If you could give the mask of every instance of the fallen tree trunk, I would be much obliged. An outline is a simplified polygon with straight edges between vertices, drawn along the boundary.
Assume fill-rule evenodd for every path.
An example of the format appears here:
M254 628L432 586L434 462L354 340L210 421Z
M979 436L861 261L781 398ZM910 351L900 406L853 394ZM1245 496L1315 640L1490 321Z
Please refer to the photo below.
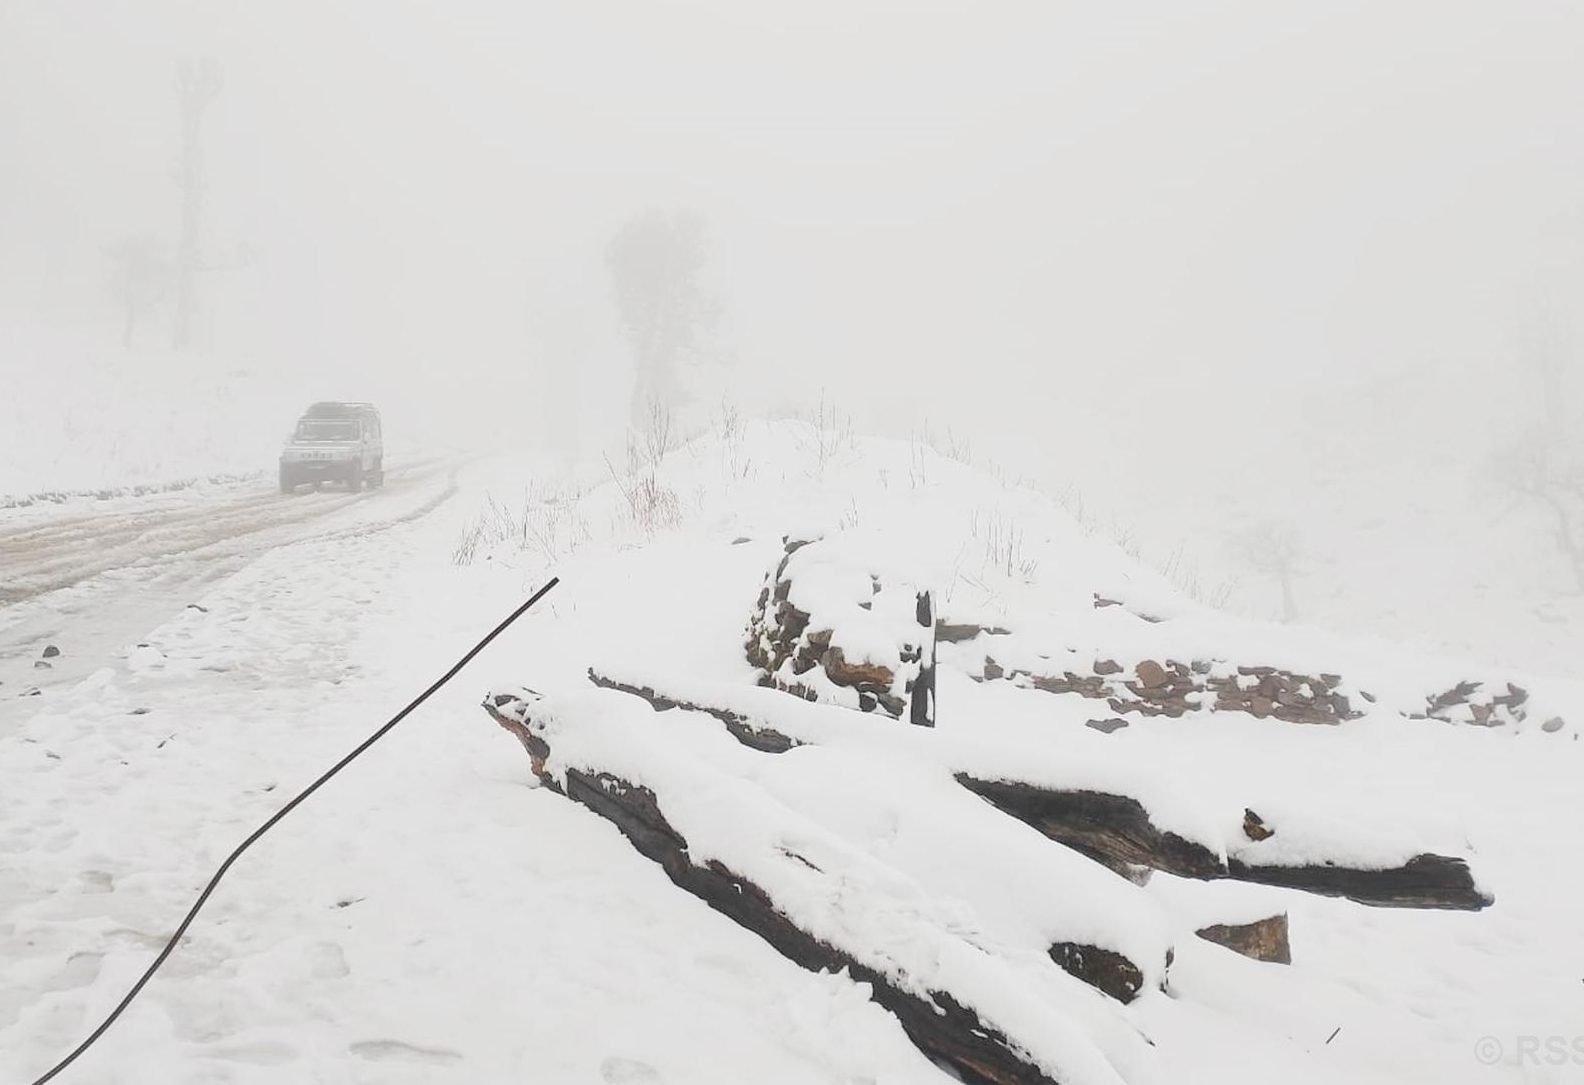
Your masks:
M946 992L930 991L925 997L900 989L888 977L798 927L761 888L714 859L701 866L691 861L687 842L666 820L652 791L609 774L566 768L563 785L545 769L550 747L508 706L493 698L483 704L490 717L524 744L543 783L614 824L641 854L662 866L672 882L746 929L760 936L784 957L810 971L846 972L856 982L870 984L873 1000L893 1014L916 1047L971 1085L1059 1085L1056 1080L1022 1057L1016 1044Z
M1010 816L1019 819L1047 836L1126 876L1141 866L1183 876L1202 879L1226 876L1226 866L1211 849L1154 825L1143 805L1134 798L1086 790L1050 790L1019 782L983 780L958 772L956 780Z
M1480 911L1493 901L1476 887L1471 870L1462 858L1420 853L1400 866L1371 869L1327 864L1296 866L1251 863L1234 857L1223 863L1210 849L1154 825L1141 803L1129 797L1084 790L1048 790L1019 782L982 780L958 773L956 779L1004 812L1039 830L1045 835L1129 877L1140 866L1201 880L1225 878L1341 897L1371 906Z
M1464 859L1425 853L1415 856L1400 866L1378 869L1360 869L1333 865L1279 866L1246 863L1235 858L1229 859L1227 878L1300 890L1320 895L1335 896L1372 906L1457 910L1480 910L1493 903L1493 898L1479 890Z
M746 716L728 709L701 704L668 696L658 692L654 688L624 682L601 673L590 667L587 673L590 682L598 687L610 689L643 699L660 712L678 708L703 713L720 721L733 738L744 745L762 752L783 753L801 743L771 728L758 726Z
M1141 867L1202 880L1227 878L1347 898L1370 906L1462 910L1481 910L1493 901L1478 889L1464 859L1423 853L1396 867L1369 869L1328 864L1299 866L1260 864L1234 858L1225 862L1211 848L1154 825L1142 803L1132 797L1084 789L1057 790L1011 780L988 780L957 772L957 781L1008 815L1124 876L1134 877ZM720 719L734 738L753 748L776 753L798 744L796 740L731 710L683 700L589 671L593 683L643 698L658 709L686 707ZM1245 811L1245 833L1255 841L1271 834L1251 811Z

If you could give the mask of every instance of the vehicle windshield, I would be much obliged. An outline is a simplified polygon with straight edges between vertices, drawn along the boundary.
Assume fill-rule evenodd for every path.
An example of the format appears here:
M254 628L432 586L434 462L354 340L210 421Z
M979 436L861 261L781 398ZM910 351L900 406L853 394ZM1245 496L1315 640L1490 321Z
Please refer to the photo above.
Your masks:
M358 422L350 420L303 420L298 423L295 439L299 440L314 441L356 441L359 436Z

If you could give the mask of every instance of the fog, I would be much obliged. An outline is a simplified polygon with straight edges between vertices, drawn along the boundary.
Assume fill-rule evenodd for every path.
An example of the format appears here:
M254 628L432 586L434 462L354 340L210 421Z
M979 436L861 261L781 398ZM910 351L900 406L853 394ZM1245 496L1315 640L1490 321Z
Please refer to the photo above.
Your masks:
M578 456L621 446L633 367L611 297L605 247L622 224L648 208L695 212L707 226L706 278L722 315L691 395L704 412L725 396L755 412L804 408L824 397L866 430L910 437L927 425L971 440L976 455L1136 528L1147 559L1185 545L1212 579L1240 574L1226 534L1268 518L1297 521L1316 557L1310 616L1347 627L1421 636L1436 622L1417 601L1441 594L1472 631L1506 603L1461 593L1476 579L1498 597L1512 537L1550 554L1543 523L1490 535L1512 504L1486 486L1485 460L1542 423L1548 401L1577 420L1575 338L1584 268L1584 9L1566 2L1091 5L837 2L335 3L0 1L0 397L24 395L36 369L77 365L79 375L193 372L196 385L243 367L296 398L376 398L411 429L482 447L515 440ZM106 291L106 245L141 232L175 244L181 140L176 73L181 58L213 58L224 85L202 118L204 249L223 268L201 275L191 347L170 351L168 312L155 309L123 351L120 309ZM1426 577L1418 594L1372 609L1353 589L1391 580L1409 545ZM1565 566L1554 565L1503 621L1525 622L1539 594L1573 595ZM1410 501L1468 506L1439 520L1392 518ZM1354 546L1343 509L1389 528ZM1232 600L1257 613L1274 605L1244 578ZM1547 385L1533 361L1537 341L1565 376ZM61 403L33 402L25 413L48 418Z

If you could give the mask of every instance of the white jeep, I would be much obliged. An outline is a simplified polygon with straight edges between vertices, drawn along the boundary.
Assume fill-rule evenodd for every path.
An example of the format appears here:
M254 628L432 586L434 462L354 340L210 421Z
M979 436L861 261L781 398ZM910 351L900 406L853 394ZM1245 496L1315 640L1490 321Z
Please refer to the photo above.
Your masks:
M300 484L333 481L344 483L350 491L357 492L365 486L376 487L383 484L383 452L380 416L372 404L360 402L321 402L311 405L299 420L280 456L279 479L281 493L292 493Z

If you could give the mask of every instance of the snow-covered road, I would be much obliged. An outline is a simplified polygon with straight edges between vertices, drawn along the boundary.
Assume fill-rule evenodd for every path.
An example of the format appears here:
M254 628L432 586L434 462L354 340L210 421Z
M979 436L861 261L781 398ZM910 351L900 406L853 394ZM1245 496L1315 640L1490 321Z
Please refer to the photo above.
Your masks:
M383 489L352 495L338 488L284 497L268 479L147 496L0 510L0 736L39 707L32 697L49 696L109 664L144 633L196 600L206 588L272 549L305 541L382 530L423 516L456 494L457 462L435 458L393 464ZM61 654L42 656L53 645Z

